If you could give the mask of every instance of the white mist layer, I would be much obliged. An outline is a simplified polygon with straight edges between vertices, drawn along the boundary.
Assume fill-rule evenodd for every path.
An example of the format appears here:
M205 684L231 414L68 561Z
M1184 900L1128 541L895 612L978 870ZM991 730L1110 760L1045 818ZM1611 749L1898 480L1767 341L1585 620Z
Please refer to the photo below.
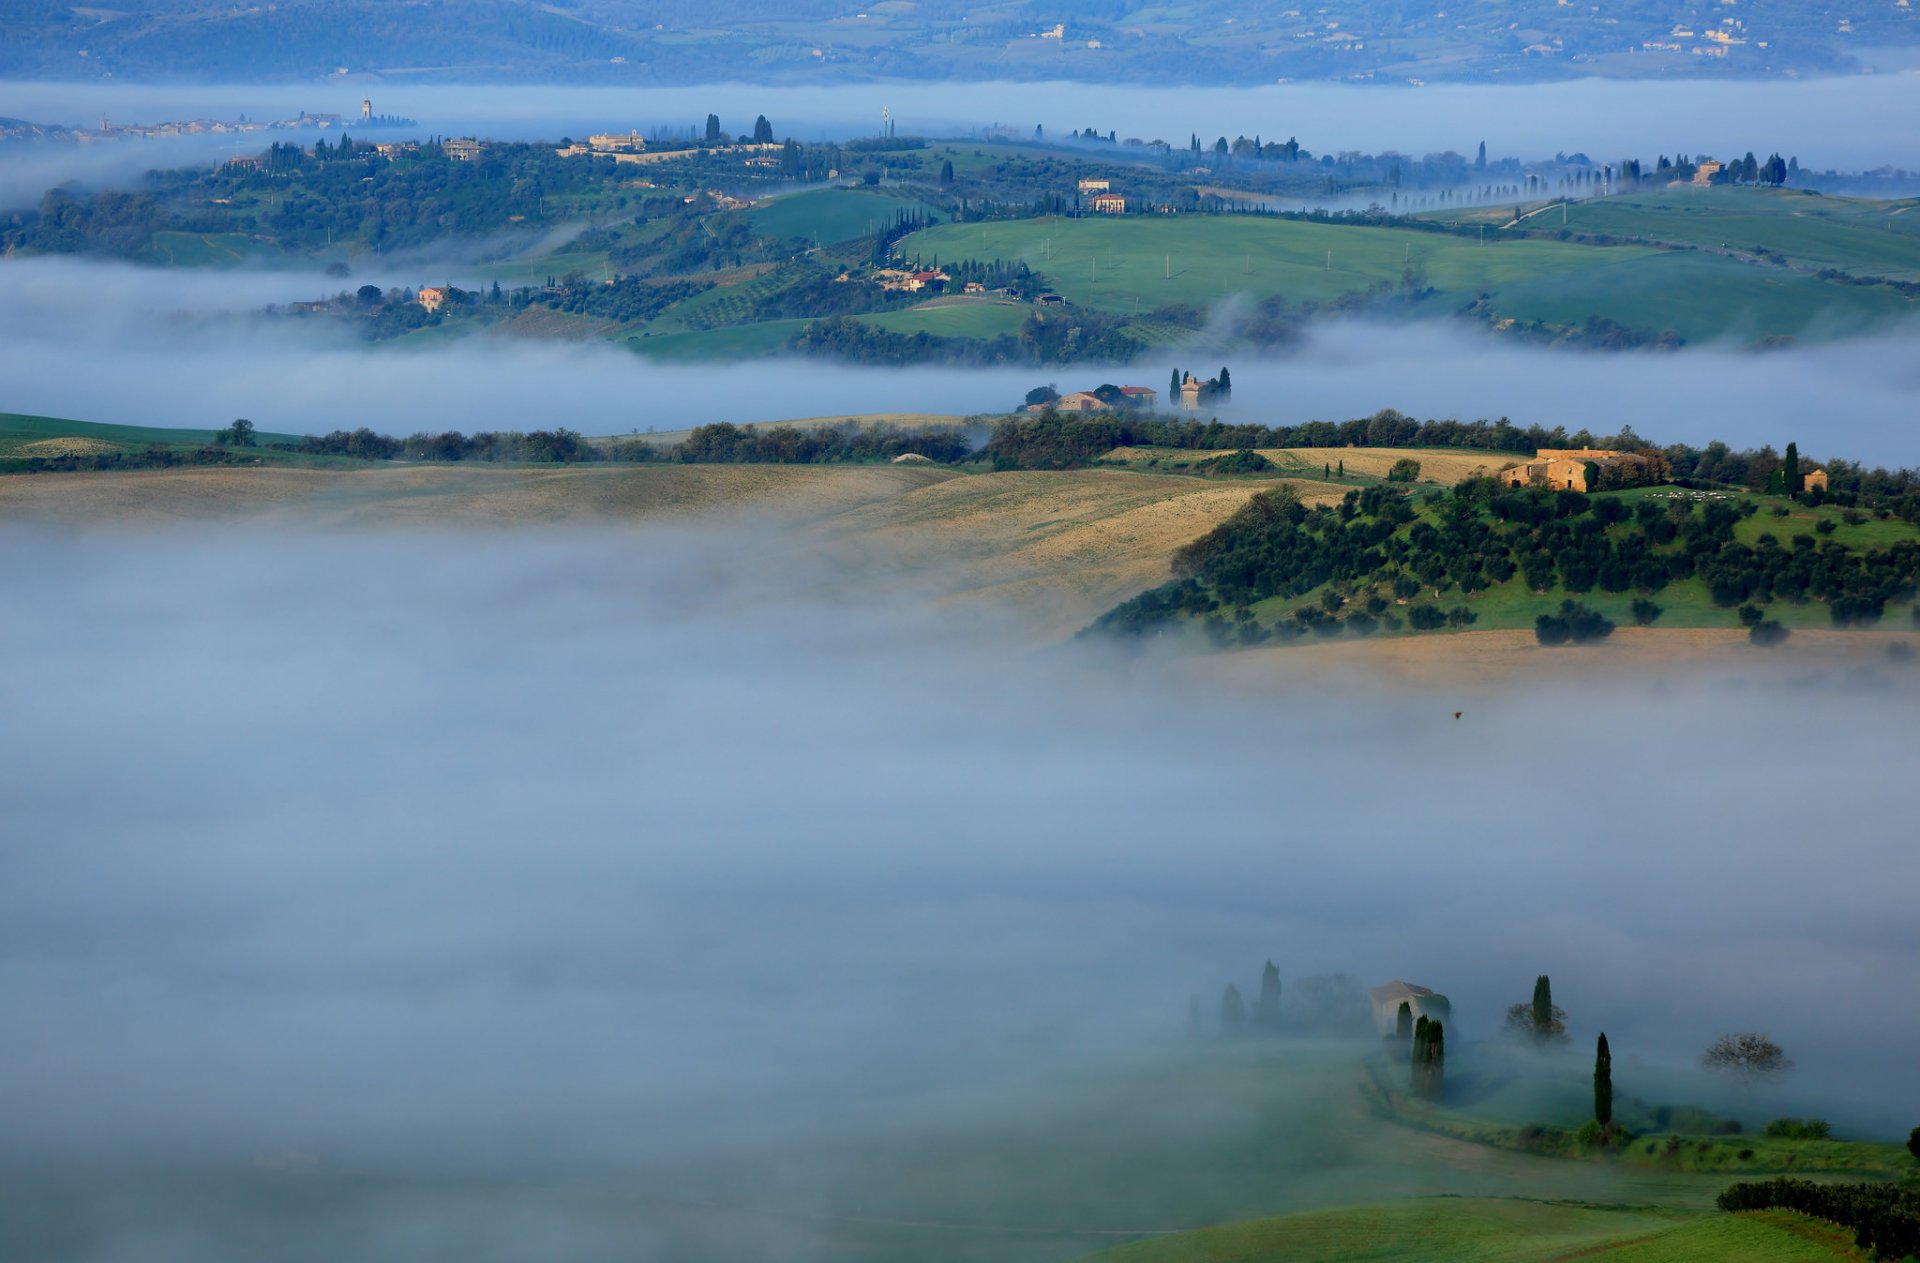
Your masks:
M1168 350L1164 364L875 369L815 360L775 359L730 365L658 363L611 344L544 344L483 335L424 351L353 343L316 319L261 324L236 314L364 283L418 283L425 267L402 262L342 282L264 272L207 273L44 258L4 264L11 299L0 312L0 410L127 424L213 428L243 416L267 432L315 433L366 426L388 433L565 427L589 434L667 431L715 421L753 422L861 413L999 413L1018 406L1036 383L1083 390L1107 381L1163 387L1173 364L1213 373L1219 353ZM1816 459L1843 457L1892 466L1920 465L1920 441L1910 400L1920 388L1920 340L1910 328L1762 354L1710 346L1669 353L1594 353L1527 346L1446 324L1324 325L1288 354L1227 356L1236 390L1221 419L1266 424L1345 419L1394 407L1419 417L1496 418L1610 435L1627 423L1650 441L1782 446L1793 440Z
M15 666L0 743L0 1042L0 1158L301 1152L426 1170L650 1163L766 1139L820 1137L980 1093L1005 1076L1091 1065L1181 1038L1186 1000L1276 960L1289 982L1327 970L1427 982L1454 997L1456 1041L1486 1038L1546 971L1580 1041L1605 1028L1618 1059L1686 1064L1720 1030L1768 1029L1800 1062L1793 1091L1876 1135L1903 1131L1920 1112L1909 1055L1920 1033L1910 894L1919 878L1900 770L1920 757L1911 688L1580 685L1457 699L1315 685L1310 655L1278 660L1273 687L1238 697L1074 648L1034 654L1009 635L959 634L918 592L859 600L759 532L251 538L241 526L219 536L0 535L15 608L0 624L0 655Z

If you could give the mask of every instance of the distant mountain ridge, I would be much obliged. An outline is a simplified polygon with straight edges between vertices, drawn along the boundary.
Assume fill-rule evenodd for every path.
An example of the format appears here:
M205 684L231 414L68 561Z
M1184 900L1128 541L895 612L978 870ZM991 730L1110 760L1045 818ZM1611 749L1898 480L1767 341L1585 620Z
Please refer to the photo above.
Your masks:
M1537 3L1519 8L1492 0L1414 7L1382 0L1341 0L1299 9L1205 0L1174 10L1140 0L1038 1L984 8L956 0L877 0L865 10L821 0L733 0L721 10L683 0L641 4L633 0L281 0L279 4L238 6L219 0L135 0L115 9L80 9L50 0L15 0L0 17L0 76L20 78L170 80L301 80L342 74L386 78L662 85L751 77L762 82L842 82L876 78L1105 80L1117 76L1169 83L1268 83L1278 79L1478 80L1613 77L1767 76L1858 72L1891 50L1920 47L1920 10L1885 4L1845 18L1799 0L1752 0L1735 8L1707 0L1615 0L1577 5Z

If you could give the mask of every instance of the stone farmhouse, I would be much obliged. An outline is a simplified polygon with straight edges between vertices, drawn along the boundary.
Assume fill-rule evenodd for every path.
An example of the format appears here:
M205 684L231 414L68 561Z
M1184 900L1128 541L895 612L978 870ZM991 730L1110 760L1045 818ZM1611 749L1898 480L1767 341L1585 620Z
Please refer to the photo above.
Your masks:
M1445 997L1424 986L1396 980L1369 990L1369 998L1374 1022L1378 1031L1384 1037L1396 1033L1399 1009L1402 1003L1408 1004L1416 1021L1422 1016L1444 1020L1450 1016L1450 1004Z
M1123 195L1111 192L1104 192L1093 195L1087 202L1089 208L1098 213L1120 215L1124 214L1126 209L1126 200Z
M1103 178L1081 178L1078 182L1078 189L1081 194L1102 193L1110 190L1110 181Z
M1601 468L1623 465L1644 466L1647 458L1634 453L1605 449L1540 449L1532 460L1520 463L1501 471L1498 478L1511 487L1534 486L1557 490L1589 491L1589 465Z
M1051 410L1057 413L1087 413L1113 410L1116 405L1107 402L1091 391L1080 391L1063 395L1051 403L1027 405L1026 412L1039 413ZM1141 386L1120 386L1119 390L1124 401L1121 405L1152 409L1159 395L1153 388Z
M417 303L429 313L438 311L448 303L452 290L450 286L424 286L417 291Z

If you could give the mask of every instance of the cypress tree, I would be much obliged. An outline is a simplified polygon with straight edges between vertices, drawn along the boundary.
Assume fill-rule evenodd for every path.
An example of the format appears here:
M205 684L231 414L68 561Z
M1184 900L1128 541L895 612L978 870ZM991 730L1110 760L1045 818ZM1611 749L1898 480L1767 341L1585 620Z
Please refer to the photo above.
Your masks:
M1422 1014L1414 1024L1410 1060L1410 1090L1414 1096L1423 1096L1429 1041L1432 1024L1429 1018Z
M1231 380L1230 373L1227 367L1223 366L1219 375L1217 393L1223 400L1231 397Z
M1265 963L1259 997L1254 1012L1254 1024L1269 1031L1277 1030L1280 1019L1281 983L1277 968L1271 960Z
M1441 1021L1433 1020L1430 1025L1426 1049L1424 1085L1426 1100L1437 1100L1442 1096L1444 1085L1444 1027Z
M1396 1024L1396 1040L1403 1042L1409 1041L1413 1036L1414 1023L1410 1002L1403 1000L1398 1009Z
M1799 463L1799 456L1796 442L1789 442L1786 448L1781 471L1784 493L1789 496L1797 496L1802 489L1802 482Z
M1593 1079L1595 1120L1604 1127L1611 1123L1613 1094L1610 1051L1606 1035L1602 1032L1598 1037Z
M1220 1034L1224 1037L1236 1037L1244 1032L1246 1017L1243 999L1235 984L1227 984L1222 996L1219 1018Z
M1553 1017L1553 1005L1551 996L1549 976L1542 974L1537 977L1531 1004L1531 1024L1533 1033L1536 1039L1545 1040L1551 1032Z

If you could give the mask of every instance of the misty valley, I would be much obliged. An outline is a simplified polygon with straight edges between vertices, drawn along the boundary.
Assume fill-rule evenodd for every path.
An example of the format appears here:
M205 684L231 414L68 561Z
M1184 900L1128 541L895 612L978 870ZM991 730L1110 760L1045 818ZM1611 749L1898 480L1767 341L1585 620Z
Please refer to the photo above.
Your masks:
M1919 151L1897 120L1918 102L1905 9L1841 20L1794 3L1448 14L1201 7L766 13L494 3L452 6L34 8L0 19L1 652L12 665L0 729L0 1258L35 1263L473 1261L1192 1263L1846 1261L1920 1259L1920 1009L1906 769L1920 756Z

